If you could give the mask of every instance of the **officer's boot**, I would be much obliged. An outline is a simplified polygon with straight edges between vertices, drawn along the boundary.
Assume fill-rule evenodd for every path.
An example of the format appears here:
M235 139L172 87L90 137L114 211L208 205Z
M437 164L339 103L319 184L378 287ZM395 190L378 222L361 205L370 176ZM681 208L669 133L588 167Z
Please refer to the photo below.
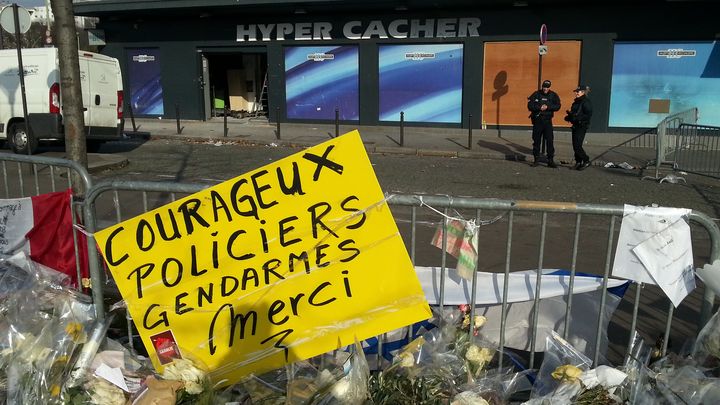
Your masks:
M547 167L552 168L556 168L558 167L556 163L555 163L553 159L549 159L548 162Z

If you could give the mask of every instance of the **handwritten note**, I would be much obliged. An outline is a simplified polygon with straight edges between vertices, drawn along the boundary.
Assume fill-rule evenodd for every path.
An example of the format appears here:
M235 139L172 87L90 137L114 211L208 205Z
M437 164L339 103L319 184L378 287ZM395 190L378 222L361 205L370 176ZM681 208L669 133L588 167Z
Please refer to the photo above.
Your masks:
M207 366L214 381L230 385L248 373L260 373L431 317L429 307L404 245L378 183L358 131L354 131L96 233L95 237L153 362L158 369L174 357L192 357Z
M690 213L689 209L658 207L642 207L630 205L625 205L612 271L613 276L629 279L644 283L655 284L654 280L633 251L634 247L668 227Z
M690 228L684 219L679 219L666 228L642 242L633 248L633 252L639 259L656 284L661 288L670 299L675 307L695 288L695 280L693 268L693 260Z
M22 247L26 240L25 235L32 229L33 223L32 202L31 198L21 198L19 199L0 199L0 253L9 254Z

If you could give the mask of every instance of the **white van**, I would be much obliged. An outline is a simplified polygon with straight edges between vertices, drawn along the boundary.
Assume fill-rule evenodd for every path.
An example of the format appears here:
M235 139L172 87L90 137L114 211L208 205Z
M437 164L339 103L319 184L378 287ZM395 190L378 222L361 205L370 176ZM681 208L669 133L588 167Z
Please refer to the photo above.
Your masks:
M63 140L64 134L60 89L60 72L57 48L36 48L22 50L27 108L31 131L26 130L27 126L24 119L16 49L0 50L0 138L5 137L11 149L16 153L26 154L34 152L40 139ZM95 151L104 141L120 139L121 135L123 95L122 78L118 60L104 55L81 51L79 55L80 75L88 151Z

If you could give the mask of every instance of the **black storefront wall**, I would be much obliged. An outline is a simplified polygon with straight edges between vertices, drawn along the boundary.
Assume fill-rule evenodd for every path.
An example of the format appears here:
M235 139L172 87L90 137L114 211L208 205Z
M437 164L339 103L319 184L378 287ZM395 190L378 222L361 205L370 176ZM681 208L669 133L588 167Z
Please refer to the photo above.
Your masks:
M464 52L463 71L462 127L468 128L468 114L473 116L472 127L480 127L482 83L483 47L484 41L536 41L541 23L548 24L551 40L577 40L582 42L580 81L591 84L595 113L591 130L595 132L607 132L614 41L658 41L713 40L718 33L712 14L698 9L699 5L670 3L651 6L568 6L561 8L520 8L467 10L461 17L477 17L482 21L477 37L396 39L392 38L348 39L343 36L342 27L349 21L360 21L365 28L374 21L381 21L385 28L395 19L416 19L461 18L458 13L406 14L391 14L380 16L354 15L350 18L328 14L319 16L268 16L256 17L244 15L207 19L180 17L167 21L101 20L101 28L105 30L108 44L101 52L125 61L126 48L158 48L162 63L161 72L165 118L174 118L175 104L179 105L182 119L203 119L203 98L199 82L202 72L198 50L219 47L228 48L251 45L265 48L267 52L270 117L274 122L278 106L281 120L286 120L283 46L353 44L358 46L359 68L360 125L382 125L378 120L378 46L385 44L432 43L462 43ZM333 27L331 40L309 40L297 41L293 39L247 42L237 42L238 25L292 23L297 22L330 22ZM667 20L671 15L674 21L694 21L680 30L668 30L668 25L658 23Z

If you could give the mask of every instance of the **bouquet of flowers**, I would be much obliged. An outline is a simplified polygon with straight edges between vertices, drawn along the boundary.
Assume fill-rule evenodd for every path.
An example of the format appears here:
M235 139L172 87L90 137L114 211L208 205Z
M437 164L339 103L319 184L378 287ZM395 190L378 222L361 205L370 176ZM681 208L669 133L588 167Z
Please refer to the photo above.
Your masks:
M12 302L14 305L3 305L4 317L0 326L0 369L4 373L3 395L8 401L18 404L42 404L62 403L64 399L63 385L68 378L82 346L87 342L87 330L94 320L94 309L88 297L57 283L64 278L55 276L48 268L43 269L20 253L11 258L13 287L3 289L5 302ZM4 276L8 276L7 266Z
M374 404L393 404L482 403L479 398L491 404L502 403L520 386L515 383L522 380L510 369L497 369L498 352L493 344L486 342L482 337L480 330L487 319L481 316L470 317L470 307L466 305L455 308L438 315L440 327L429 332L407 345L395 358L391 366L372 376L369 384L370 398Z
M582 404L622 404L621 398L615 393L627 378L627 374L617 369L607 366L601 366L591 369L592 361L571 345L556 333L552 332L547 339L545 355L531 394L531 400L525 404L565 403Z
M363 404L367 398L369 370L365 356L358 342L346 350L339 350L295 363L262 375L246 377L243 381L218 393L217 397L218 403L230 402L260 404L299 404Z
M158 376L151 374L144 379L142 387L133 395L133 405L149 405L163 403L191 405L212 405L214 398L214 390L208 374L204 367L198 361L185 358L177 358L164 367L162 374Z
M720 316L717 312L699 333L689 355L670 353L651 364L651 357L641 338L637 338L632 351L630 366L626 368L632 382L627 390L629 400L638 404L668 403L673 404L707 404L720 402L720 378L718 378L718 367L720 363Z

